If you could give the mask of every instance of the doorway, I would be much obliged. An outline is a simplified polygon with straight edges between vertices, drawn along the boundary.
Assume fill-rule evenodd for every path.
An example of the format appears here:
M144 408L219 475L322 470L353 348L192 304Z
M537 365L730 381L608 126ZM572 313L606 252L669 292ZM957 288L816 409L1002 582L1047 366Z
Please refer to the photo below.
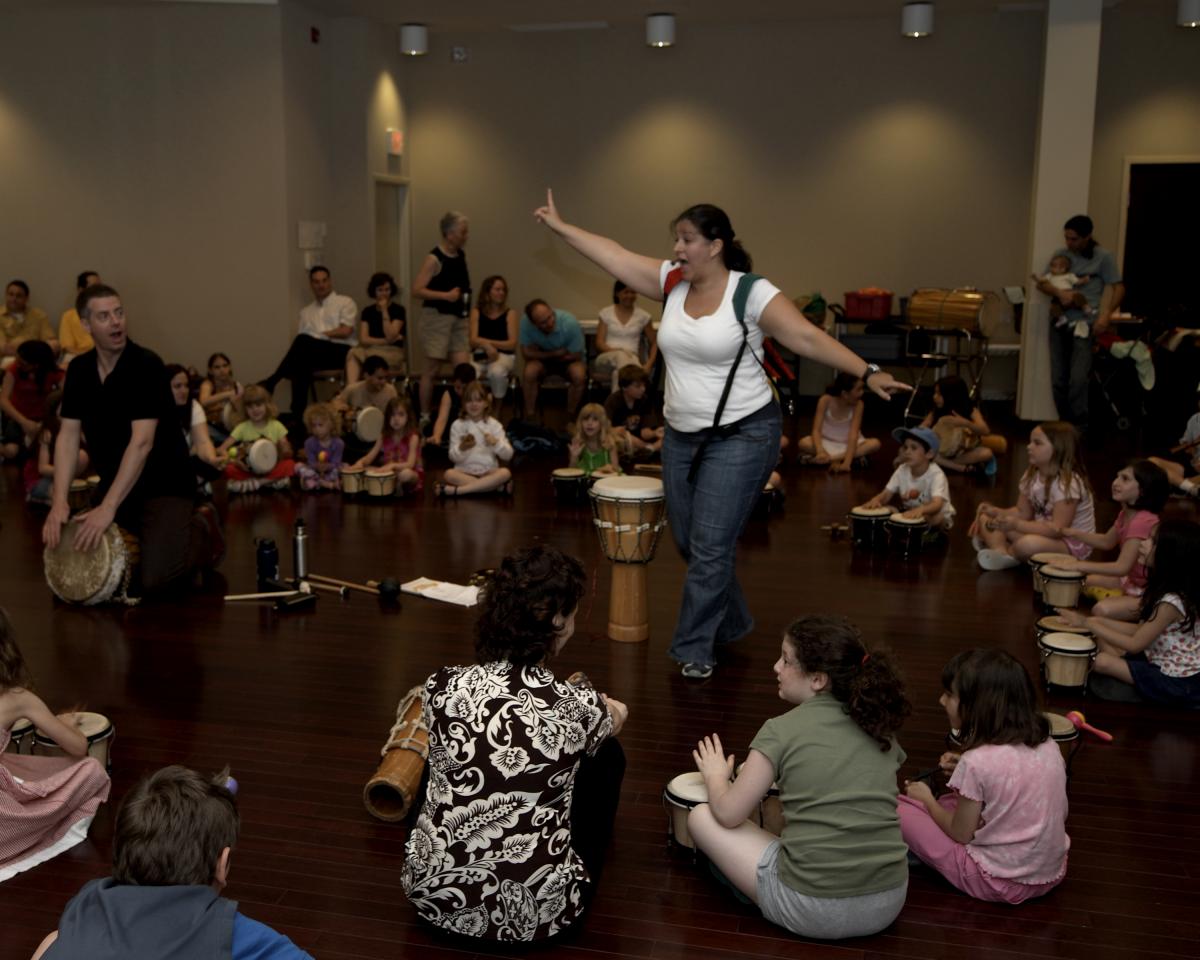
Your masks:
M1194 226L1200 216L1200 157L1183 158L1129 158L1126 163L1126 186L1122 222L1122 259L1126 293L1123 308L1136 315L1146 317L1153 328L1181 325L1193 327L1200 326L1200 288L1191 279L1194 266Z

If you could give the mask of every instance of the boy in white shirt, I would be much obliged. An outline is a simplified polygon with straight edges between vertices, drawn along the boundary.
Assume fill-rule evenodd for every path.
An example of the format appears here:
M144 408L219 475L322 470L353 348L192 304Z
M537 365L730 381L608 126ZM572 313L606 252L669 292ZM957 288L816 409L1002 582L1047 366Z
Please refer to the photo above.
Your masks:
M886 505L898 494L901 504L901 515L911 518L924 518L933 530L947 531L952 527L955 511L950 499L948 482L943 470L935 462L940 442L932 429L918 426L911 428L896 428L892 435L900 444L899 465L883 490L862 506L872 508Z

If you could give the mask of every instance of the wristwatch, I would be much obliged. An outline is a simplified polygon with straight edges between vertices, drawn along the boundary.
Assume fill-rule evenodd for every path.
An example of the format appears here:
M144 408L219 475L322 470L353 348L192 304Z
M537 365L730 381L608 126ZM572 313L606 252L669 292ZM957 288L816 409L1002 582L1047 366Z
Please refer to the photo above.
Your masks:
M882 372L881 368L879 365L872 363L868 363L861 378L865 385L871 375Z

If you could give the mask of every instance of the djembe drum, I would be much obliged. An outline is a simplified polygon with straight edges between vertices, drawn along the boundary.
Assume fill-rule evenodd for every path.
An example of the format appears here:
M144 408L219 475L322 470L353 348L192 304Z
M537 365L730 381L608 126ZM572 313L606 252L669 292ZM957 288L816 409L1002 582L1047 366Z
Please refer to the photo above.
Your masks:
M608 631L609 638L622 642L638 642L646 640L649 636L646 584L646 565L652 561L665 520L665 501L662 481L655 477L637 476L616 476L599 479L590 490L594 524L604 553L613 564Z
M109 526L95 547L85 552L76 550L74 544L79 524L69 523L63 527L58 547L44 549L43 557L47 584L58 598L69 603L92 605L113 601L130 604L138 602L127 595L133 573L140 561L140 546L137 539L114 523Z

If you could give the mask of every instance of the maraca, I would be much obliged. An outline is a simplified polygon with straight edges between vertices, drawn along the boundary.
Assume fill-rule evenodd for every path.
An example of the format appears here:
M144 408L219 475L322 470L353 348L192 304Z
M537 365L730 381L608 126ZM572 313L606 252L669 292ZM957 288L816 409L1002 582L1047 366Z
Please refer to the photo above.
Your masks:
M325 450L321 450L318 455L318 461L322 463L326 463L328 459L328 455Z
M1069 711L1066 716L1077 729L1085 730L1095 735L1103 741L1110 742L1114 739L1112 735L1093 726L1087 723L1084 714L1079 711Z

